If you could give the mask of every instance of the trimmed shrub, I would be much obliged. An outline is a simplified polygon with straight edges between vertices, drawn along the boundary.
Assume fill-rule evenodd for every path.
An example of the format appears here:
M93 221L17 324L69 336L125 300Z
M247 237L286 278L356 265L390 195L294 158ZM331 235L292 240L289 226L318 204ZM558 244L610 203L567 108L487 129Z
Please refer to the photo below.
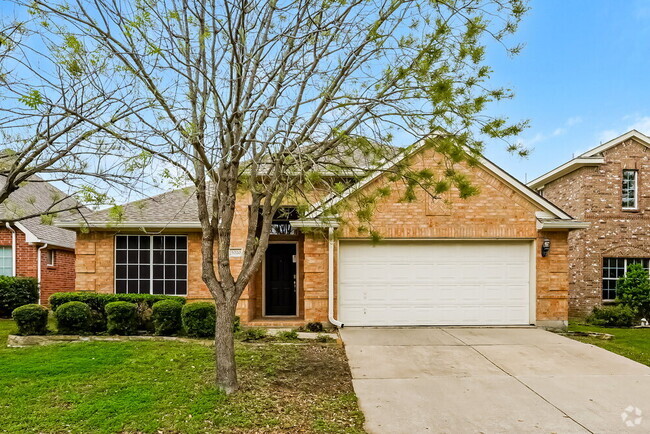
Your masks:
M643 318L650 319L650 280L647 271L643 268L642 264L630 264L625 275L618 280L616 288L617 294L617 300L622 304L631 308L637 313L639 318Z
M636 312L628 306L618 304L620 305L611 305L599 307L598 306L594 307L592 313L586 319L589 324L608 327L630 327L634 325L636 317Z
M81 334L86 333L90 330L91 318L91 309L85 303L74 301L60 305L55 314L58 332L60 334Z
M262 339L266 337L268 333L266 329L262 328L245 328L238 332L236 335L237 338L243 341L253 341Z
M51 296L49 300L51 309L55 311L62 304L71 301L80 301L86 303L91 309L104 312L106 304L117 301L127 301L127 302L144 304L151 308L156 301L167 300L175 300L182 304L187 300L183 297L177 296L143 294L103 294L92 292L68 292L66 293L56 293Z
M214 304L207 302L197 302L183 305L181 314L183 327L187 335L191 337L214 337L216 320L216 312Z
M48 309L43 306L36 304L27 304L16 308L12 313L12 316L18 328L18 333L22 335L43 335L47 333Z
M71 301L79 301L87 304L93 312L92 331L97 332L102 332L107 330L107 321L105 311L105 306L109 303L119 301L130 302L136 304L137 318L137 328L143 330L154 332L154 326L152 317L153 313L152 308L153 304L159 301L166 300L173 300L183 305L186 301L184 297L174 296L143 294L100 294L93 292L72 292L68 293L57 293L52 295L49 300L50 306L55 312L61 304Z
M20 277L0 276L0 317L5 318L11 317L13 311L18 307L29 304L37 303L39 293L37 280L33 278Z
M135 333L137 329L137 309L135 304L127 301L117 301L106 304L105 308L107 320L107 330L109 334L126 335L130 335Z
M282 331L276 334L275 336L279 339L285 341L294 341L299 339L297 331L293 330L288 330L290 331Z
M239 316L235 316L234 318L233 325L233 332L235 333L241 330L242 329L241 324L241 320Z
M310 332L314 332L318 333L323 332L323 326L321 322L311 322L306 324L305 328Z
M156 335L170 336L178 333L182 329L181 312L183 305L174 300L162 300L154 303L152 310L152 315L155 332Z

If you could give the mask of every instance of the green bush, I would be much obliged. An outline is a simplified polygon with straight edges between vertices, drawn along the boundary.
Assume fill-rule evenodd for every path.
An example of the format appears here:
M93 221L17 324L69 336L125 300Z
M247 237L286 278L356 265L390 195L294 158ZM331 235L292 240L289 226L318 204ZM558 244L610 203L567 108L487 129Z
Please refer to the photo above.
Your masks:
M71 292L69 293L57 293L52 295L49 300L50 306L52 310L56 311L58 307L64 303L71 301L79 301L87 304L93 312L93 318L91 328L92 332L102 332L107 330L107 320L105 312L105 306L109 303L119 301L124 301L136 304L137 322L137 328L143 330L154 332L154 326L152 317L153 313L152 308L156 302L164 300L173 300L181 304L185 303L186 298L177 296L142 294L103 294L92 292Z
M105 308L107 320L107 330L109 334L126 335L131 335L135 333L137 329L137 311L136 304L125 301L117 301L106 304Z
M647 272L641 264L630 264L627 269L626 275L622 277L618 280L616 288L617 294L617 299L620 303L633 309L639 316L650 320L650 280Z
M216 313L214 304L207 302L197 302L183 305L181 314L183 327L187 335L191 337L214 337L215 331Z
M598 306L594 307L592 313L587 318L587 322L594 325L606 327L630 327L634 325L636 317L636 312L628 306L618 304L620 305L611 305L599 307Z
M181 312L183 305L175 300L162 300L154 303L152 310L152 315L155 333L157 335L169 336L177 334L181 329L182 325L181 318Z
M234 318L233 325L233 332L235 333L241 330L242 329L241 324L241 320L239 316L235 316Z
M253 341L262 339L266 337L268 333L266 329L262 328L245 328L235 334L237 338L243 341Z
M288 330L290 331L282 331L276 334L275 336L279 339L285 341L294 341L299 339L297 331L293 330Z
M310 332L314 332L318 333L323 332L323 326L321 322L311 322L306 324L305 328Z
M43 335L47 333L48 309L43 306L36 304L27 304L16 308L12 313L12 316L18 328L18 333L22 335Z
M81 334L86 333L90 330L91 320L91 310L89 306L84 303L76 301L72 301L59 306L55 314L57 323L58 334Z
M5 318L11 317L13 311L17 308L21 306L38 302L39 289L37 280L33 278L20 277L0 276L0 317Z

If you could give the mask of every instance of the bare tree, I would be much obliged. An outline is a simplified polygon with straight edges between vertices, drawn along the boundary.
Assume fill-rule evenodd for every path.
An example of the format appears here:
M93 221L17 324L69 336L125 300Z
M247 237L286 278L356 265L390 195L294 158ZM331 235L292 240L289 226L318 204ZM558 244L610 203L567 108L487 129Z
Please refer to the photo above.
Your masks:
M107 191L113 188L133 188L143 171L135 170L143 156L141 152L131 152L103 132L104 128L125 119L139 109L116 100L114 94L124 95L123 89L114 86L109 90L98 82L100 78L97 74L85 73L69 54L79 48L71 44L61 46L48 39L46 34L34 32L41 25L32 18L22 20L3 16L0 23L0 134L3 144L0 150L0 203L3 209L0 218L1 223L18 221L41 216L49 222L58 213L80 211L83 207L82 202L90 205L111 202ZM53 182L66 189L66 194L53 188L50 201L28 209L12 203L11 194L29 183ZM82 201L70 200L73 195Z
M363 176L370 170L382 167L411 189L420 185L438 195L455 185L463 197L476 193L468 181L453 170L453 162L470 161L482 152L484 138L504 140L518 133L523 126L486 114L487 103L512 96L508 90L489 86L490 69L483 60L487 42L515 53L519 47L507 48L503 39L514 31L526 8L523 0L283 0L100 0L64 2L37 0L27 6L46 26L41 30L52 39L79 49L69 57L86 72L97 75L108 104L119 99L130 112L128 118L107 125L104 120L85 118L86 122L131 148L145 151L179 171L195 188L202 233L202 278L214 298L217 310L216 349L218 386L229 393L237 389L232 323L238 299L261 263L269 240L273 216L284 203L314 198L314 190L338 195L348 184L323 181L323 172L341 173L340 179ZM404 154L390 145L395 135L425 140L450 162L450 169L441 174L409 170ZM240 273L232 274L229 251L236 206L242 201L249 205L248 229ZM361 172L343 157L363 153L365 163ZM445 131L444 138L430 139L434 131ZM395 165L383 166L385 158L394 158ZM524 151L506 143L511 151ZM96 66L87 60L101 59Z

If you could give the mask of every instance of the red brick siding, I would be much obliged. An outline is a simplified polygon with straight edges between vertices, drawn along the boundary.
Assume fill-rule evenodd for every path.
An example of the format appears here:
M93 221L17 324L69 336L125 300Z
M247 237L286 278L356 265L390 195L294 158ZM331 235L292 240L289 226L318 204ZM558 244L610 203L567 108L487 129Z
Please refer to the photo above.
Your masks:
M74 290L75 282L75 256L73 251L63 250L57 250L56 255L56 267L46 267L46 248L42 252L42 260L41 303L47 304L49 296L55 292L70 291ZM18 276L38 278L38 246L33 245L26 242L24 233L16 228L16 275ZM6 228L0 228L0 246L11 246L12 242L12 232Z
M590 228L571 232L569 239L569 259L570 263L569 276L569 308L571 317L582 317L591 312L592 308L602 304L602 265L604 257L650 257L650 149L631 139L604 152L605 164L597 167L585 167L549 183L544 189L543 195L577 218L591 222ZM638 211L623 211L621 205L622 169L638 169Z

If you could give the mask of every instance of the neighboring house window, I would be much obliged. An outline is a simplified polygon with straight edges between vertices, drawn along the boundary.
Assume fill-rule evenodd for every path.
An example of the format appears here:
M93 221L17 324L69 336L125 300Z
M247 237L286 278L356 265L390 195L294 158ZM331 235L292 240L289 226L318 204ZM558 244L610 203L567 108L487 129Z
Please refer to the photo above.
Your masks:
M12 246L0 246L0 275L7 276L13 276L13 267Z
M49 249L51 250L47 250L47 265L50 266L54 266L55 264L55 250Z
M640 263L648 271L650 259L644 258L604 258L603 263L603 287L602 294L603 300L614 300L616 297L616 286L619 278L623 277L626 274L627 268L630 264Z
M133 293L179 295L187 295L187 237L174 235L157 235L153 236L133 235L116 235L115 265L115 293Z
M638 172L635 170L623 170L622 193L622 205L623 209L637 209L637 196Z

